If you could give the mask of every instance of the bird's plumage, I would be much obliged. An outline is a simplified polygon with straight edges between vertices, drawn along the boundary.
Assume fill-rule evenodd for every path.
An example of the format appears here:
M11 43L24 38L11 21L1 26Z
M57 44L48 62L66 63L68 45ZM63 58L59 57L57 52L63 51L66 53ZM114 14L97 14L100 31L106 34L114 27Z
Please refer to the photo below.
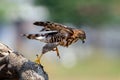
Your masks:
M46 21L48 22L37 22L33 23L34 25L39 26L43 26L44 28L40 31L55 31L53 30L63 33L65 33L63 32L67 33L65 32L70 33L72 34L73 32L74 31L70 28L64 25L56 23L50 22Z
M57 54L59 55L59 53L57 47L58 45L62 46L67 47L73 43L74 43L80 39L81 39L84 44L84 39L86 39L86 35L84 31L79 29L71 28L67 26L61 24L50 22L45 22L39 21L41 22L38 22L32 23L37 26L41 26L43 27L41 31L40 29L40 32L45 32L46 30L46 33L42 33L41 35L41 33L37 34L24 34L24 36L25 36L29 39L33 39L41 41L47 44L43 47L42 51L42 55L43 54L49 51L54 50L52 51L56 50L55 51L57 50Z
M36 25L36 26L43 26L43 29L41 31L57 31L58 33L53 36L58 36L59 35L59 36L61 35L61 36L64 36L65 38L63 38L63 40L66 39L65 41L69 42L68 41L72 41L72 40L68 40L68 39L75 39L76 40L77 38L84 38L82 39L84 43L84 39L86 39L86 35L85 35L85 32L83 30L80 30L80 29L71 28L67 26L58 23L49 22L47 21L47 22L36 22L32 24ZM66 45L64 44L66 46L69 46L70 44L66 43ZM60 37L58 37L58 40ZM75 41L73 41L74 43ZM54 34L54 33L53 33ZM50 34L49 34L50 35ZM53 38L54 39L54 38ZM67 40L68 40L68 41Z

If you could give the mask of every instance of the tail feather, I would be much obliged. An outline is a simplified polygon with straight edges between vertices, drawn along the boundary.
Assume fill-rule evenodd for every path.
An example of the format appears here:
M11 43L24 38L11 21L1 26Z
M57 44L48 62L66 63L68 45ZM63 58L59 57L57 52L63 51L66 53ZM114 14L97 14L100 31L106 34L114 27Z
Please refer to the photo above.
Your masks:
M37 39L35 38L40 36L40 34L24 34L21 36L24 36L28 38L29 39Z

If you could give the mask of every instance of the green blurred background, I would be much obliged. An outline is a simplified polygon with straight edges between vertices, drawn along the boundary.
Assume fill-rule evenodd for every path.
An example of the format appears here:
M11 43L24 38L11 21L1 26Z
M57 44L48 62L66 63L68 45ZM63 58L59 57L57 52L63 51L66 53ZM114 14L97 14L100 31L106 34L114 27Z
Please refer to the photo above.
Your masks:
M42 59L42 63L46 71L49 75L49 80L120 80L120 26L120 0L0 0L0 41L6 44L15 50L19 52L23 53L23 55L29 59L34 61L35 57L36 54L41 53L42 45L43 47L44 43L37 41L33 40L29 40L25 38L21 37L21 34L26 33L38 33L38 31L42 28L34 26L32 23L36 21L49 21L61 23L68 26L73 27L80 28L84 30L86 32L87 36L86 42L87 43L83 44L79 41L76 43L67 48L59 47L61 58L62 59L57 59L55 52L52 52L46 53Z

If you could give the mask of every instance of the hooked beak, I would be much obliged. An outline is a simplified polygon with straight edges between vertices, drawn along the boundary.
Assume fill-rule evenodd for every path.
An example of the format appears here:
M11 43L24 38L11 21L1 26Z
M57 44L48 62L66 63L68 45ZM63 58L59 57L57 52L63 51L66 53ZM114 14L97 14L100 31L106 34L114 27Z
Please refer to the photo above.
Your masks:
M83 44L84 42L85 44L85 39L84 38L80 38Z
M82 39L82 43L85 43L84 39L83 41Z
M85 34L81 37L82 43L85 43L86 38L86 34Z
M84 42L85 44L86 36L86 35L84 31L81 33L80 33L79 37L83 44Z

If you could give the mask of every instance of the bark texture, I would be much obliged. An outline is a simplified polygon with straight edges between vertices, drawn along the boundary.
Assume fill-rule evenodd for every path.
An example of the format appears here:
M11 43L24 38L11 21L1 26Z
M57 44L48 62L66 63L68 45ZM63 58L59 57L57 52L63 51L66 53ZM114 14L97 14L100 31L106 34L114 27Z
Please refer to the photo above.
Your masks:
M0 80L48 80L48 76L46 72L44 70L42 65L34 63L35 62L32 62L24 57L23 55L17 52L13 52L15 51L9 48L9 47L4 44L0 43Z

